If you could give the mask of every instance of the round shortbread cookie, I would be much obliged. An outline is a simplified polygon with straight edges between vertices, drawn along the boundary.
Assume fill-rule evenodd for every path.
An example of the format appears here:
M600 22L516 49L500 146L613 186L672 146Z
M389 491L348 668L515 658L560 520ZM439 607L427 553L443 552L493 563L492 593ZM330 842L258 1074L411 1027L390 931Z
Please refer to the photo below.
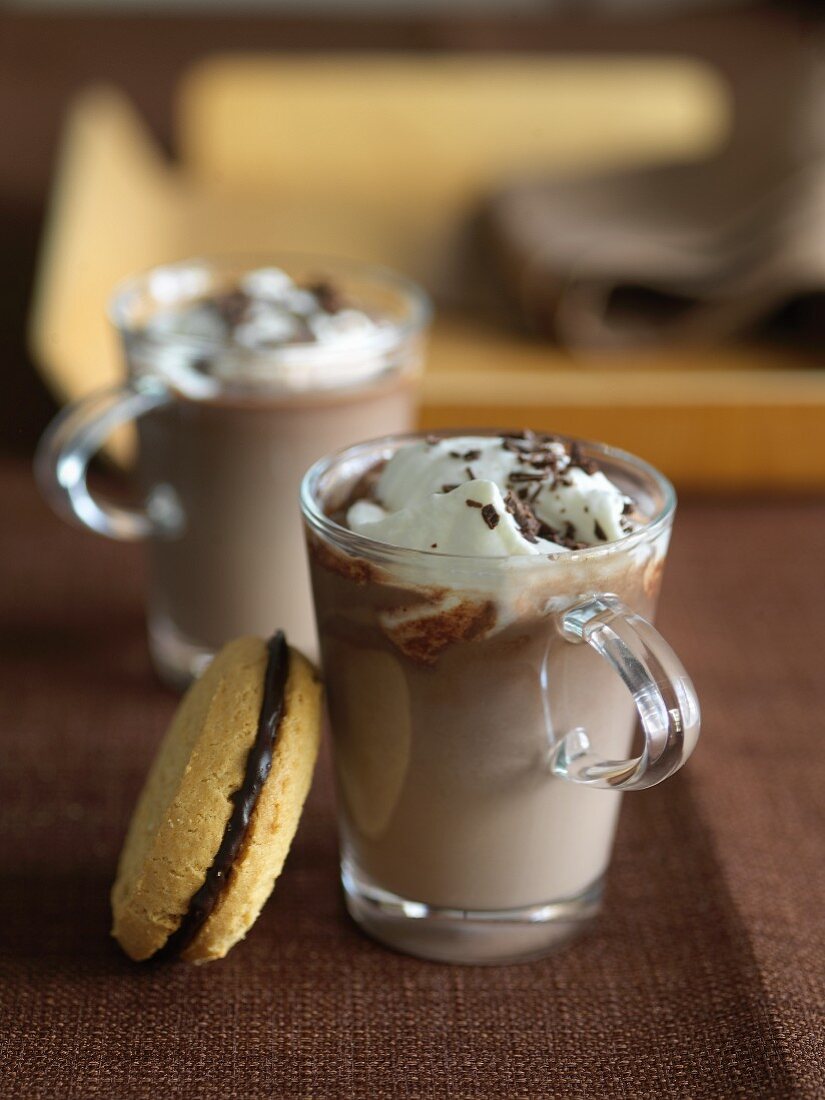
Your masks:
M228 643L184 696L156 756L131 819L112 893L113 935L132 959L145 960L163 950L188 917L191 900L203 887L221 846L233 809L233 798L244 785L248 762L258 735L269 655L268 643L248 636ZM314 669L299 652L289 649L282 711L275 738L271 767L256 799L239 848L228 869L210 914L180 949L181 957L197 962L220 958L249 930L274 886L294 835L313 773L321 729L321 687Z

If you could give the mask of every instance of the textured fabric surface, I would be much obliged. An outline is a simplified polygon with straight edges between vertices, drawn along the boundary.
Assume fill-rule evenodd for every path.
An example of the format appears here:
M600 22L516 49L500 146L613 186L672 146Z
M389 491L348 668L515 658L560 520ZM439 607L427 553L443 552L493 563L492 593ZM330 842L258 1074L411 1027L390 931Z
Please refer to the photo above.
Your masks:
M328 764L322 762L299 834L276 892L250 936L223 961L204 968L131 964L109 938L108 892L131 804L176 700L150 673L143 637L140 548L113 544L60 524L37 498L26 467L0 465L2 642L0 714L0 1091L7 1097L465 1097L820 1097L825 1095L825 875L825 755L823 751L825 612L825 505L814 502L685 504L678 518L659 622L694 676L706 713L703 742L685 771L663 786L626 798L604 912L591 933L564 953L540 962L506 968L451 968L395 955L365 940L346 919L337 889L334 814Z

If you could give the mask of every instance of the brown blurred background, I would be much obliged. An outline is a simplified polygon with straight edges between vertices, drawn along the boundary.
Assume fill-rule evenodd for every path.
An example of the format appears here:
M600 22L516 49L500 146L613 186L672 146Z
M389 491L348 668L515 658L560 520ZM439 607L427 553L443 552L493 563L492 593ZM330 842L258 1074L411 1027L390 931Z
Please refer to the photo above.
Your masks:
M129 96L170 155L176 150L172 107L177 81L191 63L215 53L270 50L302 52L323 50L416 52L519 51L552 55L677 55L706 59L729 86L733 104L733 128L725 154L736 158L739 150L778 150L788 139L790 124L808 82L817 29L815 8L790 4L633 3L577 4L504 3L421 5L388 2L287 5L109 3L104 10L88 4L17 2L0 11L0 124L4 137L0 154L0 215L4 293L0 297L0 324L4 336L5 358L0 405L2 448L28 453L55 406L31 367L26 344L26 318L50 182L68 102L84 85L103 80L117 85Z

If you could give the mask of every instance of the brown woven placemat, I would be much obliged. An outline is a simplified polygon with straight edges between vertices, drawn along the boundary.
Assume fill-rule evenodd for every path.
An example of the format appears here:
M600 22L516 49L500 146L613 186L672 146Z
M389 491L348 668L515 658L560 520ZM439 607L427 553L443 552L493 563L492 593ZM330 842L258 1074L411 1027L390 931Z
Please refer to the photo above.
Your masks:
M288 866L258 926L225 961L204 968L132 965L108 937L108 889L133 797L176 701L150 674L142 635L140 548L116 545L64 526L36 498L27 467L0 465L0 623L0 1094L10 1097L431 1097L820 1097L825 1095L825 876L825 753L823 747L825 616L825 505L818 503L684 505L677 522L660 623L693 673L704 704L705 738L685 772L664 786L626 799L606 907L594 931L565 953L541 962L508 968L455 968L415 961L364 940L343 914L336 881L334 814L328 764L323 762Z

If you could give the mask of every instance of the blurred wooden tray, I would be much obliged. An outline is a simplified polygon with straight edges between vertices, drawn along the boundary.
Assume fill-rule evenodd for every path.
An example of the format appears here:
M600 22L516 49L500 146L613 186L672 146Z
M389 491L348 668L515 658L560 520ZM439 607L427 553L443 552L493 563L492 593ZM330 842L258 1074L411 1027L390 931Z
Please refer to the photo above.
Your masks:
M699 65L682 61L479 57L347 57L220 58L201 64L183 80L179 103L180 163L167 163L122 95L110 88L93 88L78 99L70 112L41 259L31 322L31 343L44 378L63 401L118 378L123 367L103 310L110 288L120 278L153 264L199 253L263 253L274 250L314 251L389 263L438 291L449 287L456 242L471 204L510 173L536 169L570 170L701 156L724 140L728 103L716 79ZM600 438L639 452L684 486L720 489L747 487L825 487L825 374L790 353L752 349L574 361L554 348L490 326L483 318L443 314L435 323L422 412L423 426L528 425Z

